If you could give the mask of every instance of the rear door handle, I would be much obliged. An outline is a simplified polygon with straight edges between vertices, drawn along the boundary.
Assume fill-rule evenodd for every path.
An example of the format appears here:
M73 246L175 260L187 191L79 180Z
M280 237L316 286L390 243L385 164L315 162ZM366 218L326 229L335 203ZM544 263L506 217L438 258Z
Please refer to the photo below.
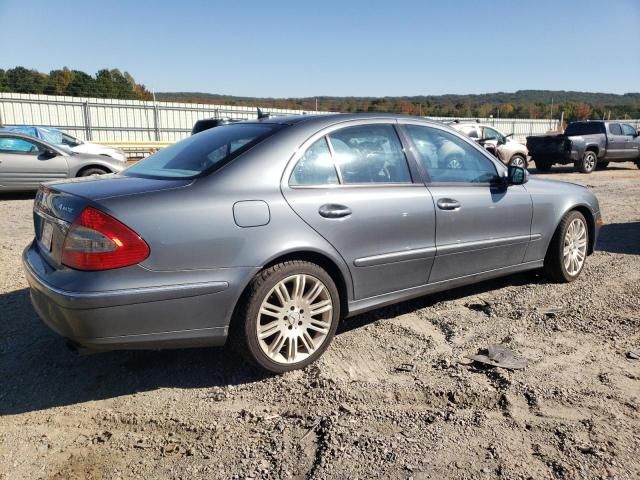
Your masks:
M319 208L318 212L322 217L329 218L341 218L346 217L352 214L352 212L350 208L346 206L337 204L325 204Z
M448 198L443 198L437 201L437 207L443 210L456 210L460 208L461 206L460 202L454 199Z

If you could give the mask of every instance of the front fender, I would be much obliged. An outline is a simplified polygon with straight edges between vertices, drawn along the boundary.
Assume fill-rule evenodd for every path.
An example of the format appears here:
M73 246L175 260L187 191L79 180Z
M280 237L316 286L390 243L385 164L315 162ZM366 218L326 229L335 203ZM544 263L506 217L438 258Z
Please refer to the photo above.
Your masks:
M532 241L529 246L525 258L525 262L544 259L550 242L558 225L567 212L576 209L582 211L587 218L591 232L591 238L594 243L597 236L597 221L600 217L600 208L597 198L591 190L580 185L551 180L534 179L525 184L525 188L531 195L533 203L533 214L531 228ZM592 251L593 244L589 247Z

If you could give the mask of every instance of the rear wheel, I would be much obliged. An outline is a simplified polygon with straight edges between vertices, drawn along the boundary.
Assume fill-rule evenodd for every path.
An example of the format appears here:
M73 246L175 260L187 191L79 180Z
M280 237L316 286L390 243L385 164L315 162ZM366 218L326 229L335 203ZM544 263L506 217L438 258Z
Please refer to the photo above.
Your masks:
M597 162L597 156L595 152L591 151L586 151L583 156L582 159L574 163L575 169L581 173L585 173L587 174L591 173L595 169Z
M583 269L587 254L589 237L587 222L584 217L579 211L571 211L565 215L558 226L550 243L544 263L544 272L551 280L561 283L567 283L577 279Z
M94 175L101 175L109 173L109 172L104 169L96 167L91 167L93 168L88 168L80 172L79 177L84 177Z
M537 170L540 172L546 172L550 170L552 165L553 164L549 161L543 160L534 160L535 165Z
M239 323L237 330L237 344L244 355L259 366L273 373L280 373L305 367L317 359L328 347L335 333L340 317L340 298L334 282L327 272L315 264L303 261L288 261L273 266L261 272L252 282L236 319Z
M524 168L526 169L527 167L527 160L524 156L519 154L514 154L516 155L513 155L509 163L512 166Z

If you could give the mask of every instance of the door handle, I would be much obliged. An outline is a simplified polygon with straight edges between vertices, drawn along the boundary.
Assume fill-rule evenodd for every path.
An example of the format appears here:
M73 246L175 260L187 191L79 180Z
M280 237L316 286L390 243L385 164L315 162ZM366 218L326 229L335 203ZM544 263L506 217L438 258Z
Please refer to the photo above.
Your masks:
M350 208L346 206L337 204L325 204L319 208L318 212L322 217L329 218L341 218L346 217L352 214L352 212Z
M437 207L443 210L456 210L460 208L461 206L460 202L454 199L448 198L443 198L437 201Z

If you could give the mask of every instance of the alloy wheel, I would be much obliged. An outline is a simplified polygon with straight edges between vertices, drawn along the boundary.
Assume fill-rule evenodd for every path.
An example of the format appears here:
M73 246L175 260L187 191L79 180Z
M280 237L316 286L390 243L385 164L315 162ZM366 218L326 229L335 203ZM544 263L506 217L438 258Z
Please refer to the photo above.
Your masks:
M595 167L597 159L595 154L591 152L589 152L585 155L584 162L584 167L586 171L590 171Z
M333 302L327 286L316 277L306 274L296 274L281 280L268 292L261 305L256 324L258 342L263 353L276 363L285 364L297 363L307 358L323 345L330 331L333 313Z
M523 157L519 156L514 156L511 161L510 164L513 166L517 167L526 168L526 161Z
M587 233L585 223L580 219L576 217L569 225L564 238L563 249L563 261L565 269L569 275L574 276L578 274L582 268L585 260L587 247Z

